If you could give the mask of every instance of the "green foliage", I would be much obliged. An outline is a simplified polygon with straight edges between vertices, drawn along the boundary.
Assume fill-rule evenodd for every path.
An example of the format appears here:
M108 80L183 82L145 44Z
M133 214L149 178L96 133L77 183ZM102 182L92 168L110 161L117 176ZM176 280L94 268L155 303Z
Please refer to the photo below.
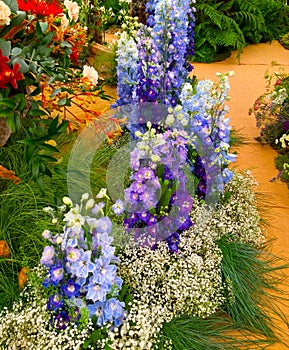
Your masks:
M287 34L282 35L279 40L281 44L285 49L289 49L289 33L285 33Z
M0 277L1 281L0 288L0 310L5 306L10 306L15 299L19 295L18 278L18 274L22 266L35 266L39 261L42 249L44 243L41 234L43 230L49 228L50 218L45 215L41 208L46 204L35 192L35 189L28 184L20 183L18 186L12 185L0 194L0 240L5 240L10 247L11 255L9 259L0 259Z
M165 349L164 341L169 338L172 342L173 350L203 350L207 349L214 350L229 350L238 349L238 340L232 336L227 332L234 330L234 326L231 320L221 313L217 313L217 314L208 318L195 318L187 316L176 318L169 323L165 324L162 331L163 335L163 339L161 341L160 349Z
M279 39L281 35L286 34L289 30L289 6L286 5L286 1L278 0L256 0L256 5L262 13L265 23L265 29L262 33L262 37L261 41L263 42L270 41L274 39Z
M281 1L277 0L234 0L220 1L212 0L208 1L204 0L200 0L195 5L197 10L196 15L195 42L195 51L194 60L201 62L210 62L225 58L230 55L231 51L238 50L238 58L244 46L250 43L257 43L274 39L278 39L280 35L285 33L289 28L288 11L288 6Z
M210 62L217 59L218 54L225 51L229 52L236 49L240 52L245 45L245 40L243 34L235 20L227 15L219 5L211 2L200 2L196 5L197 9L196 17L195 40L195 53L194 60L202 62Z
M289 189L289 173L286 171L284 171L284 164L289 164L289 151L287 154L281 155L281 154L276 157L275 160L275 165L279 172L280 179L286 183Z
M49 169L54 165L54 171L63 171L65 170L57 165L57 159L54 155L60 152L58 148L47 143L49 141L66 132L68 124L68 121L59 122L58 116L57 118L51 119L41 120L37 123L33 123L33 120L30 120L29 132L30 136L19 142L25 143L25 159L28 165L32 175L32 178L35 182L44 196L45 193L44 188L43 177L46 176L52 177L52 171Z
M21 183L17 185L8 182L0 181L0 240L5 240L8 244L11 250L11 258L7 259L0 258L0 310L5 306L11 306L14 300L19 296L18 279L18 274L22 266L34 267L38 264L42 253L42 250L46 243L42 237L42 232L46 229L52 229L51 217L42 211L43 207L61 205L63 197L68 195L67 182L67 172L56 172L52 178L48 177L44 178L43 183L46 190L46 197L41 196L37 187L31 180L30 173L26 162L23 158L23 149L26 145L18 143L12 142L10 146L0 147L0 158L3 165L14 169L16 173L21 179ZM90 183L93 194L97 194L102 187L106 187L106 170L110 160L113 155L121 145L127 143L127 134L117 140L113 146L104 143L103 146L96 150L91 167L91 174ZM62 162L65 169L69 158L71 148L73 147L75 140L75 135L72 134L64 139L62 134L58 139L59 145L61 150L64 154ZM124 289L123 294L124 301L130 296ZM81 186L81 174L79 174L79 186Z
M227 350L264 349L264 342L256 337L250 337L250 334L243 332L228 314L222 312L218 312L207 318L203 318L184 316L179 317L164 325L160 342L159 349L166 350L165 341L171 341L173 350Z

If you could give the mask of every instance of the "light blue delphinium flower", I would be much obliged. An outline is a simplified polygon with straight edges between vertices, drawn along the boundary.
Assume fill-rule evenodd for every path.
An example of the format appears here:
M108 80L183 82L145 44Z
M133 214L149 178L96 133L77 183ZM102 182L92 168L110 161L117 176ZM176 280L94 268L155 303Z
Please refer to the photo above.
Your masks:
M70 268L73 275L79 277L87 278L89 273L94 271L95 269L95 264L93 264L91 260L91 256L92 252L89 250L85 251L81 250L81 255L79 259L75 262L71 264Z
M110 264L111 260L103 257L98 258L100 259L96 259L95 264L95 269L93 273L91 280L92 281L97 284L102 284L107 283L110 285L112 285L116 276L116 272L117 268L116 265L114 265Z
M91 300L94 302L99 301L104 302L106 299L107 294L110 292L111 287L109 284L105 283L101 284L97 284L93 282L91 282L84 288L87 290L86 299Z
M112 207L112 209L117 216L122 214L124 211L124 204L122 200L120 199L118 199Z

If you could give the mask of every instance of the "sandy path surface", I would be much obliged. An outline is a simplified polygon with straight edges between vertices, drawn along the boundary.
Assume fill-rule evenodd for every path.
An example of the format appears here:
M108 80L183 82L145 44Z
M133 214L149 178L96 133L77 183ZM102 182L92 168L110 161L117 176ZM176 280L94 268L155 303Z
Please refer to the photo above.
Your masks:
M210 64L204 64L196 63L194 72L199 79L207 78L216 80L216 71L224 73L231 70L235 71L235 76L230 78L231 90L231 101L229 101L231 124L236 130L240 130L242 135L246 137L248 143L237 148L238 158L236 164L236 169L250 169L254 177L259 183L256 191L261 193L263 200L259 202L261 207L266 207L266 211L263 217L271 224L268 228L267 236L276 238L273 248L273 253L283 258L289 263L289 191L285 183L278 182L269 182L277 173L274 163L276 152L268 146L260 145L254 138L258 136L258 130L255 125L255 118L248 115L248 110L253 104L256 98L265 92L266 83L264 76L267 69L271 69L271 71L278 70L278 66L272 70L271 65L272 61L283 67L289 74L289 51L284 49L278 42L275 41L270 44L260 44L247 47L243 50L239 65L234 52L227 60L221 62ZM278 350L289 349L289 329L284 325L282 325L282 332L284 335L284 340L288 345L278 345L269 347L270 350ZM287 305L282 307L288 318L289 316L289 300ZM284 293L289 299L289 287L285 287ZM288 280L289 282L289 271L287 271Z

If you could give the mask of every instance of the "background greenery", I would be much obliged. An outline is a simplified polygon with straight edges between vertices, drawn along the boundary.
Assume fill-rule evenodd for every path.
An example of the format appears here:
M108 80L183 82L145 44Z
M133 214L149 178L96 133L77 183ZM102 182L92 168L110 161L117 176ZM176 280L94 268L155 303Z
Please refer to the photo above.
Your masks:
M211 62L217 60L221 60L230 55L233 50L238 50L239 54L246 45L253 43L267 42L276 39L289 31L289 7L281 0L228 0L224 1L208 0L199 0L195 5L197 10L196 15L195 42L195 53L194 60L201 62Z

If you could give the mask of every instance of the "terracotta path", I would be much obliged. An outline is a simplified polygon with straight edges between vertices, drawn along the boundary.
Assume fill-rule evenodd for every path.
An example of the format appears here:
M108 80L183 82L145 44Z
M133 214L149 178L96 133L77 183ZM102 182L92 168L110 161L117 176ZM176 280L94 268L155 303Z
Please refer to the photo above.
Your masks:
M271 224L268 228L267 237L277 237L273 247L274 253L289 262L289 190L285 184L278 181L273 183L269 180L276 176L277 172L274 165L274 159L277 153L269 147L261 145L254 139L258 134L258 130L255 126L255 121L254 117L248 115L248 111L257 97L264 93L266 84L264 77L266 69L270 68L272 72L280 67L276 66L273 71L270 64L274 62L283 67L289 74L289 51L284 49L278 42L274 41L272 44L260 44L247 47L243 50L239 65L234 52L227 60L221 62L210 64L202 64L196 63L194 72L199 79L205 78L216 79L215 73L218 71L224 73L231 70L235 71L235 76L230 78L231 88L231 101L229 102L230 112L231 124L236 130L240 130L242 135L246 137L248 143L238 148L238 157L236 165L237 169L248 169L252 170L253 175L259 184L256 191L261 193L263 200L259 202L261 207L266 206L266 212L263 217ZM284 335L284 340L288 345L280 345L268 347L271 350L278 350L289 349L289 330L284 324L281 331ZM288 297L287 307L281 307L289 318L289 286L284 289L284 295ZM289 285L289 269L287 274Z

